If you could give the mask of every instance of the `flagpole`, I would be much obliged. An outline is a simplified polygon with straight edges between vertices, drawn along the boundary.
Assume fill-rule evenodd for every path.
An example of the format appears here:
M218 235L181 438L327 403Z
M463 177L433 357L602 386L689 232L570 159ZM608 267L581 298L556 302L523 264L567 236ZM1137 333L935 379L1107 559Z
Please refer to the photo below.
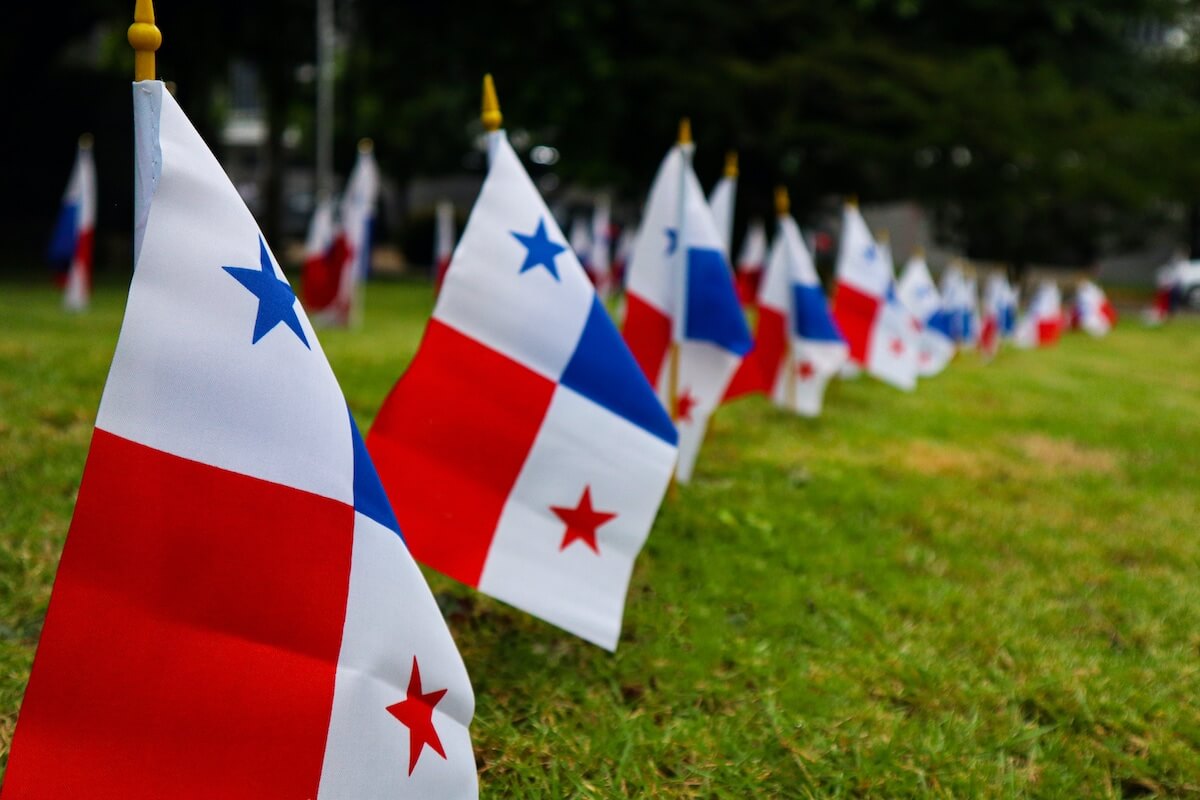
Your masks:
M795 410L797 389L796 384L796 374L795 351L792 333L795 322L796 313L794 292L790 292L788 297L790 312L786 321L785 336L786 349L785 354L785 402L790 412ZM783 224L790 211L790 200L787 188L783 186L776 186L774 197L775 208L779 226L780 236L782 236ZM791 286L790 262L789 258L788 268L789 268L788 282ZM786 253L787 240L783 239L782 243Z
M491 162L494 141L502 127L503 119L492 75L488 72L483 77L480 121L487 135L487 154L489 166Z
M156 63L155 54L161 45L162 39L161 33L155 24L155 18L152 0L136 0L134 15L134 23L128 28L127 40L135 52L135 81L156 80Z
M668 378L668 410L672 421L678 421L679 343L683 337L683 315L686 308L684 293L686 285L686 239L685 235L687 183L686 179L694 146L689 117L683 117L679 124L677 145L680 149L681 161L678 191L678 208L675 245L676 267L674 271L675 306L672 310L672 339L669 353Z

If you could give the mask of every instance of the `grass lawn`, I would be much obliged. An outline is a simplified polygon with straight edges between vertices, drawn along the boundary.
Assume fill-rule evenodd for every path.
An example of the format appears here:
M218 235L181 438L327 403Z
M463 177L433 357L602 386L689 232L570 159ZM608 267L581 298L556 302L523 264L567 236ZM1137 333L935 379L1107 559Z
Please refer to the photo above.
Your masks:
M1005 352L990 366L969 355L908 396L866 378L831 386L823 419L799 420L754 399L721 410L692 482L668 499L634 574L622 644L614 656L427 571L472 676L479 703L473 733L485 796L562 798L943 797L1200 797L1200 323L1186 319L1149 331L1130 319L1104 341L1073 334L1049 352ZM0 747L7 753L123 310L122 292L103 288L89 315L64 317L51 290L0 283ZM417 345L432 300L425 284L372 285L364 330L322 332L322 341L363 430Z

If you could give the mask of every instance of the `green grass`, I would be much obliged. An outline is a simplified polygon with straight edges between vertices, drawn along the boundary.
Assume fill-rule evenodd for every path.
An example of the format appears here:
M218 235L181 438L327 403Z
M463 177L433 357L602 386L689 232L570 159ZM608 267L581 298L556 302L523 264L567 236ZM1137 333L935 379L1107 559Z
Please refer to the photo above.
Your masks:
M831 386L823 419L801 421L754 399L720 411L693 482L669 498L634 573L623 640L614 656L431 573L479 696L474 734L484 794L491 797L1076 797L1200 796L1200 323L1182 320L1154 331L1128 321L1104 341L1073 335L1050 352L1006 352L991 366L967 356L908 396L867 379ZM87 316L63 316L51 291L0 284L0 743L7 752L120 320L121 292L105 289ZM320 336L359 422L365 426L415 349L431 303L426 285L372 285L366 327L357 333L325 332Z

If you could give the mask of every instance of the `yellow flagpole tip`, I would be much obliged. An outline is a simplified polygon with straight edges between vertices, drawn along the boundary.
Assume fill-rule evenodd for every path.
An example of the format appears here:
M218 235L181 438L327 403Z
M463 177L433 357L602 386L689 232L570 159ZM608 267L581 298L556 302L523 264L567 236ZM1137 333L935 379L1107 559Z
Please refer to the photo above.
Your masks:
M859 205L859 201L857 195L852 194L846 196L845 201L845 205L848 207L857 209Z
M877 241L878 243L886 245L890 243L890 233L888 229L880 229L877 236Z
M93 134L86 132L79 136L78 143L79 149L88 150L92 149L94 142Z
M925 258L925 251L924 247L920 245L916 245L912 252L912 257L917 258Z
M679 123L677 144L683 146L692 144L693 142L690 118L682 117Z
M790 200L787 188L783 186L779 186L775 188L774 196L775 208L777 216L786 216L790 210Z
M162 35L156 25L152 0L137 0L134 13L134 22L129 28L127 34L128 41L135 52L135 81L154 80L156 76L155 53L162 44Z
M372 138L366 137L360 139L357 146L359 153L364 154L372 153L374 149L374 143Z
M485 130L489 132L498 131L501 127L503 119L492 75L489 73L484 75L483 82L481 112L481 121Z
M724 176L728 178L738 178L739 172L738 155L736 151L730 151L726 153L724 168Z

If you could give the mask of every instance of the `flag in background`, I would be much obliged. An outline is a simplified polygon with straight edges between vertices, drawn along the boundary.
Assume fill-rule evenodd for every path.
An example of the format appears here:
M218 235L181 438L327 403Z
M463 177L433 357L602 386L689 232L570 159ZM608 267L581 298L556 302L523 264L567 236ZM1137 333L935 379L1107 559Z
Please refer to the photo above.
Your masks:
M611 651L617 647L629 578L668 485L676 456L676 431L618 332L502 130L490 134L491 166L465 228L419 350L382 407L366 440L416 559L460 581Z
M612 284L614 291L623 288L626 280L628 263L637 239L637 227L631 224L622 228L617 240L612 263Z
M324 198L317 203L307 232L305 248L305 258L302 270L302 295L305 308L322 308L328 306L336 297L338 286L338 267L344 259L345 238L336 235L334 219L334 205L331 198Z
M1076 290L1073 315L1079 327L1094 337L1104 337L1116 323L1117 315L1105 292L1095 282L1085 279L1080 282Z
M246 206L177 103L158 80L134 83L136 145L135 264L125 315L5 777L5 797L218 798L476 797L478 781L468 728L475 704L466 671L422 575L412 560L338 384L309 323Z
M789 213L786 193L777 189L778 229L758 295L758 317L754 354L765 380L764 389L775 403L805 416L819 416L827 383L838 372L848 357L847 346L833 318L810 255L799 228Z
M93 153L93 141L90 134L84 134L79 139L75 161L71 172L48 250L48 261L60 274L59 281L64 290L63 303L66 310L81 311L89 307L92 277L94 231L96 211L96 178Z
M738 177L738 167L737 154L731 151L727 153L722 177L713 188L708 202L723 248L727 260L732 258L732 240L734 223Z
M313 297L326 302L308 306L313 319L327 325L345 327L355 323L362 314L362 297L370 261L370 249L375 216L375 209L380 187L380 175L373 153L373 144L365 138L359 145L357 158L339 204L337 225L325 268L333 276L329 278L322 273L306 274L303 280L305 297L309 297L311 281ZM331 298L324 288L331 279L336 288Z
M455 215L453 203L448 200L442 200L437 203L435 210L434 276L435 294L440 293L446 271L449 267L455 244Z
M897 294L902 304L919 323L917 368L919 377L929 377L940 373L948 365L955 352L955 344L949 333L947 323L948 317L942 310L942 298L930 274L927 263L922 252L917 250L910 258L906 264L897 286Z
M573 217L570 232L570 243L572 251L591 280L591 274L589 264L592 248L592 242L589 221L584 217L578 214Z
M848 202L844 207L843 224L836 268L836 287L834 301L834 316L849 347L849 362L863 368L871 375L908 392L915 388L917 377L917 357L916 334L912 318L897 299L890 255L875 242L857 206Z
M1051 346L1056 343L1061 333L1062 325L1061 293L1056 283L1047 280L1040 284L1030 302L1025 314L1018 323L1014 337L1014 342L1018 347L1027 348Z
M963 294L963 347L974 348L978 346L980 336L981 322L978 282L976 275L972 272L964 277L962 286Z
M670 407L674 399L673 417L679 430L679 459L676 476L682 482L689 481L711 414L722 399L742 357L751 349L751 337L736 295L720 235L691 164L690 132L683 144L677 144L667 154L652 185L638 237L629 266L624 337L647 378L655 385L664 405Z
M1000 344L1004 336L1004 328L1009 292L1009 288L1005 276L998 272L991 272L985 281L982 302L982 310L978 345L982 354L987 358L994 358L998 353Z
M596 201L593 211L591 227L591 248L587 262L589 275L600 297L605 300L613 293L611 258L612 235L611 228L611 201L607 195L601 195Z
M767 255L767 238L765 228L761 220L755 219L749 223L736 264L736 283L739 300L745 305L753 304L758 294L759 286Z

